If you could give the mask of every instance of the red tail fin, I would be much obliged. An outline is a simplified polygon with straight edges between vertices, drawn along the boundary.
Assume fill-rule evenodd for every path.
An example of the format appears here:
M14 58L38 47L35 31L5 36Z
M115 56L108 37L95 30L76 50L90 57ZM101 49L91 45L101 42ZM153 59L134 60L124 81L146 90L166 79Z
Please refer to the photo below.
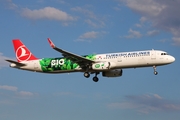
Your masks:
M13 43L16 56L18 62L26 61L35 60L37 59L28 49L21 41L22 40L16 39L12 40Z

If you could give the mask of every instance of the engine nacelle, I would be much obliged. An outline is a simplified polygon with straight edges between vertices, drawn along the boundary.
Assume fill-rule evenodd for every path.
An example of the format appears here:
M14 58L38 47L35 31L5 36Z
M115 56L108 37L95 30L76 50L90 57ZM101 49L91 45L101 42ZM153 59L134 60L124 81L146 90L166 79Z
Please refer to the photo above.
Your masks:
M116 69L114 70L106 71L102 72L102 76L105 77L117 77L122 76L123 70L121 69Z
M108 70L116 67L116 64L112 62L98 62L100 63L95 63L92 65L92 69L95 70Z

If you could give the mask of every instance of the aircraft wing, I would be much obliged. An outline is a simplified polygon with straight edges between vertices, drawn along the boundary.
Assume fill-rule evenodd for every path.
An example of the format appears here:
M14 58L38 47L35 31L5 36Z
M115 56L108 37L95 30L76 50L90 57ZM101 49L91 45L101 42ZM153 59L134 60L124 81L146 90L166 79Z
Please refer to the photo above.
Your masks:
M70 58L72 61L79 63L91 63L95 62L95 61L88 59L79 55L77 55L73 53L71 53L62 49L56 47L52 41L51 42L50 38L48 38L48 41L51 47L55 50L61 53L62 53L63 56L66 57Z
M17 62L13 60L5 60L8 62L13 63L19 66L26 66L26 64Z

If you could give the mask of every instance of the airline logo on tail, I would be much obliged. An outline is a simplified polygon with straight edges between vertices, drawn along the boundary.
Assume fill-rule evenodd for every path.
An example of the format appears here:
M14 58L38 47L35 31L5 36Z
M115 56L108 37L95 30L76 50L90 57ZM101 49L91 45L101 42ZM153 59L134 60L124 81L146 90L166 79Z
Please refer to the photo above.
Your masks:
M37 59L28 49L20 40L13 40L13 43L16 56L18 62L27 61L32 60L36 60Z
M16 57L18 61L25 61L29 60L30 56L31 58L31 53L29 52L28 51L24 45L22 46L20 46L16 51Z

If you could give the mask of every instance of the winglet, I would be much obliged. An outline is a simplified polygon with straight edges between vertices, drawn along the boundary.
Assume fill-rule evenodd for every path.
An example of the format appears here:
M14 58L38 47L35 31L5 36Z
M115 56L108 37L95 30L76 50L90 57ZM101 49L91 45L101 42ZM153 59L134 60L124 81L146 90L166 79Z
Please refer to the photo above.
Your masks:
M51 47L54 48L55 48L55 46L53 42L52 42L50 38L48 38L48 41Z

